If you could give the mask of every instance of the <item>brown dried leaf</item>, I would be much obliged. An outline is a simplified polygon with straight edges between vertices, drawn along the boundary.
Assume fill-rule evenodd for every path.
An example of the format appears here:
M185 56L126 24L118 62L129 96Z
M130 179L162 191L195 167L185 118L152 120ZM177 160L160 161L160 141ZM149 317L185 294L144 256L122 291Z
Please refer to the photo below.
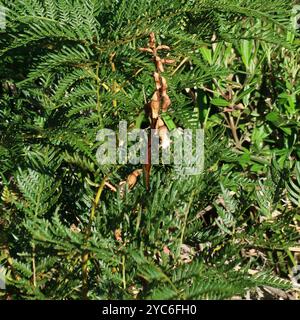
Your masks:
M153 119L157 119L159 115L160 105L160 96L158 91L155 91L152 97L150 104L151 109L152 113L152 117Z
M75 233L77 233L81 232L81 229L79 228L74 224L73 223L70 227L70 230Z
M160 77L159 73L155 72L154 72L153 76L155 81L156 89L156 90L160 90L161 88L161 84Z
M165 255L170 255L171 251L170 250L167 246L164 246L163 249L163 253L167 254Z
M157 68L158 71L160 72L164 72L164 69L162 61L160 57L156 56L155 59L156 64Z
M138 176L142 173L142 169L138 169L134 170L127 178L127 181L126 181L130 189L133 188L137 181Z
M117 190L111 183L107 182L105 182L105 186L106 186L111 190L114 192L118 191Z
M166 126L163 126L158 129L159 135L161 142L161 147L164 149L168 148L170 146L171 140L170 142L169 132Z
M158 118L156 126L157 124L157 128L159 128L165 125L164 121L159 117Z
M122 230L119 228L115 230L114 233L115 239L119 242L123 242L122 237Z
M151 32L149 36L150 40L149 41L149 46L151 49L155 48L155 43L156 43L155 39L155 35L154 32Z
M165 112L166 112L171 104L171 101L168 95L167 94L163 96L162 111Z
M139 51L144 52L154 53L152 52L154 51L150 48L139 48Z
M161 59L161 62L164 64L171 64L175 63L175 60L173 59Z
M170 50L170 47L166 45L159 45L157 48L157 50Z
M163 77L161 77L161 81L162 95L167 94L166 92L168 87L167 84L167 82L165 78Z

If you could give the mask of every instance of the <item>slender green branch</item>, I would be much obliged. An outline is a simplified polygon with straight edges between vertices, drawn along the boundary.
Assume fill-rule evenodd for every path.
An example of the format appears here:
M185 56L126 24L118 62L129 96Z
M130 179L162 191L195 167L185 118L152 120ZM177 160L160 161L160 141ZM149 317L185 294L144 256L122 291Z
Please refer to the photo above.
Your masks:
M85 241L87 242L90 236L91 232L92 223L95 217L95 215L96 209L99 203L101 195L103 191L107 177L105 177L102 181L97 191L92 207L89 219L89 223L88 226L85 231ZM88 265L89 257L90 255L88 250L84 250L82 256L82 297L85 301L87 299L88 289Z

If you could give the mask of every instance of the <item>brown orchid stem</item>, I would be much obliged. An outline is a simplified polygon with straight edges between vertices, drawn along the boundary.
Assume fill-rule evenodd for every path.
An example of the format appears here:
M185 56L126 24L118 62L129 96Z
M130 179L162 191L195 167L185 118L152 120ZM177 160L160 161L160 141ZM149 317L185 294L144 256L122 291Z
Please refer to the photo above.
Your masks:
M150 129L157 129L158 120L160 119L159 115L162 109L165 113L171 103L170 99L167 93L167 83L165 78L161 76L161 73L164 72L164 64L171 64L175 62L174 60L162 58L156 53L160 50L170 50L169 46L163 45L156 46L155 34L152 31L149 36L149 40L148 47L139 49L140 51L152 54L152 55L156 70L153 75L154 80L156 89L154 93L150 102L145 106L147 106L146 110L150 118ZM148 137L147 160L147 164L144 165L145 180L146 190L149 191L150 189L150 182L151 160L151 132ZM183 64L184 64L186 60L183 60L182 64L180 64L178 68Z

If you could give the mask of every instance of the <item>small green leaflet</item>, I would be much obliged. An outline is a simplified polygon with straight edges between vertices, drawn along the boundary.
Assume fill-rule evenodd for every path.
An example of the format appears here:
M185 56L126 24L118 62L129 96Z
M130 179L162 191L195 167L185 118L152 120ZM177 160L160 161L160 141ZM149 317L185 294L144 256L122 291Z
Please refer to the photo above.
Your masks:
M176 126L169 114L168 114L164 112L162 112L161 115L162 120L163 120L167 127L169 131L170 131L176 128Z
M140 129L143 121L145 118L145 112L143 111L141 112L139 112L141 113L137 116L135 126L136 128Z
M230 105L230 102L226 101L225 99L219 98L214 98L211 100L211 104L218 106L223 106L225 107Z

